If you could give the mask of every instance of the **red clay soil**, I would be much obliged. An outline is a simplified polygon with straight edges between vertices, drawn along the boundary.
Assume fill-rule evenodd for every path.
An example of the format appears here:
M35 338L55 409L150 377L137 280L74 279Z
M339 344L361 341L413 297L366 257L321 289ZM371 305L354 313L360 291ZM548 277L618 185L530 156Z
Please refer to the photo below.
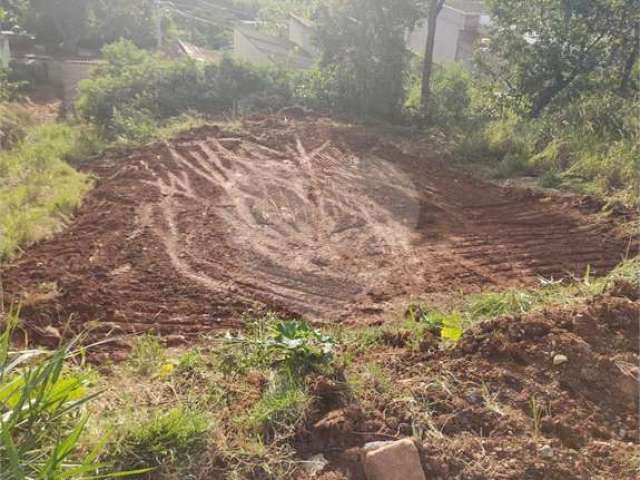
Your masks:
M384 366L393 380L393 392L378 393L367 402L349 403L349 395L339 394L325 385L315 393L322 399L342 399L343 405L320 410L299 432L298 448L303 458L323 451L332 462L321 480L364 479L359 459L361 447L365 442L400 438L416 434L424 439L421 445L422 461L428 479L501 480L634 480L640 478L640 439L638 435L638 403L640 396L638 380L640 292L635 288L634 300L613 293L594 298L586 305L566 309L554 308L525 316L507 317L483 323L471 329L453 349L440 349L436 337L425 336L418 353L388 337L389 345L370 348L353 362L375 362ZM565 363L553 362L560 355L567 357Z
M22 303L25 322L35 328L68 326L76 332L96 320L98 334L153 331L163 334L196 334L231 324L249 308L267 308L328 321L363 321L416 294L534 284L541 278L582 275L589 264L593 274L606 274L624 255L626 243L615 235L615 222L592 215L580 198L549 195L491 185L452 170L436 159L408 154L374 130L338 125L322 118L290 119L277 116L245 122L243 133L227 133L210 126L173 141L138 150L118 158L109 158L91 168L98 181L66 231L29 248L22 257L1 270L6 300Z

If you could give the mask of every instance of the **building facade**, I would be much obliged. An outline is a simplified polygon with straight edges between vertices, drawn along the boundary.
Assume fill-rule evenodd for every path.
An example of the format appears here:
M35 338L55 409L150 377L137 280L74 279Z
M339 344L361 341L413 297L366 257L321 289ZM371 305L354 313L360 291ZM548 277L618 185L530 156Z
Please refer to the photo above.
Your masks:
M11 60L11 51L9 38L10 38L9 34L4 32L0 32L0 68L8 68Z
M444 6L437 20L434 50L434 62L440 64L459 62L465 63L471 61L473 55L474 45L480 36L482 27L489 21L484 12L482 2L460 0L456 1L450 0ZM426 21L422 21L407 37L407 47L418 55L424 55L427 33Z

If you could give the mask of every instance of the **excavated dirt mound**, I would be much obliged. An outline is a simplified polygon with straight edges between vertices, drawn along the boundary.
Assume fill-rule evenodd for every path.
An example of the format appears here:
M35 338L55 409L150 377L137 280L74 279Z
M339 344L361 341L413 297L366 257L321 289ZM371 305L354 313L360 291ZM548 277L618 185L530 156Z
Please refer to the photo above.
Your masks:
M596 296L588 304L568 309L552 308L525 316L507 317L483 323L467 332L455 348L443 350L429 340L422 343L422 353L412 352L408 345L373 347L352 362L380 362L393 378L392 400L383 392L355 405L336 388L328 397L344 403L321 411L299 433L299 450L304 458L323 451L332 462L323 479L364 479L360 460L360 448L365 442L394 439L416 434L423 438L422 459L427 478L491 480L590 480L637 479L640 472L638 428L640 301L611 295Z
M595 275L608 272L623 257L626 244L615 236L613 222L590 215L580 199L498 187L454 172L436 159L408 154L374 131L338 125L319 118L293 120L271 117L246 123L244 133L227 133L214 128L201 129L175 141L135 151L124 157L108 159L92 169L98 181L67 231L33 247L19 260L2 271L6 299L22 302L24 319L34 327L69 325L76 330L97 319L99 331L179 333L187 336L228 324L249 308L267 308L330 321L369 319L411 295L455 289L477 290L483 287L533 284L540 276L557 278L583 274L588 264Z

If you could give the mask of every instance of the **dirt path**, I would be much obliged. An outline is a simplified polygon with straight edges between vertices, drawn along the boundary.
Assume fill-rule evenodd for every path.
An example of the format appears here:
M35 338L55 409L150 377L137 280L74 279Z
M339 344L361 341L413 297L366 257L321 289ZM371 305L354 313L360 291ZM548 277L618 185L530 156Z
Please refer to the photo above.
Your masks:
M6 297L23 302L26 321L35 326L68 324L78 328L96 319L99 333L152 331L187 335L227 325L250 307L266 307L330 321L365 320L414 295L458 289L470 291L488 287L534 284L540 276L557 278L583 274L588 264L596 275L605 273L621 260L626 245L614 235L614 224L582 213L576 198L547 196L493 186L449 170L436 160L408 155L374 133L361 128L338 126L320 118L292 121L271 118L246 124L247 134L227 134L211 127L167 144L136 151L125 158L108 160L93 170L99 180L68 230L35 246L2 273Z

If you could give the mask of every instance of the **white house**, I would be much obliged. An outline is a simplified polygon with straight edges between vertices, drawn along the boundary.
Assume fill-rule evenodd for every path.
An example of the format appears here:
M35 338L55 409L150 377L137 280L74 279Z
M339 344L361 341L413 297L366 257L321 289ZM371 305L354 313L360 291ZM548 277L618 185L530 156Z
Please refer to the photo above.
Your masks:
M310 22L294 15L290 15L288 38L277 37L266 34L247 24L239 26L234 29L234 53L236 57L256 65L277 66L283 66L295 69L305 69L310 68L314 65L317 54L316 48L313 44L314 25Z
M316 30L316 25L311 21L291 13L289 16L289 40L298 45L307 52L314 54L319 54L318 50L314 42L314 37Z
M484 13L483 2L470 0L448 0L439 15L437 21L434 51L434 62L441 64L470 61L473 55L473 47L480 34L481 27L488 22L488 18ZM418 55L424 54L427 32L426 21L422 21L407 37L407 47Z
M299 69L311 68L320 54L314 43L315 23L290 13L288 33L288 38L281 38L268 35L249 25L238 26L234 31L234 52L237 57L256 65L279 65ZM473 56L473 48L480 35L482 26L489 22L484 12L483 2L476 0L447 0L438 18L434 50L434 62L441 64L470 61ZM426 21L421 21L413 31L407 34L407 47L419 56L424 54L427 32Z
M11 60L10 37L14 33L10 32L0 32L0 68L8 68Z

